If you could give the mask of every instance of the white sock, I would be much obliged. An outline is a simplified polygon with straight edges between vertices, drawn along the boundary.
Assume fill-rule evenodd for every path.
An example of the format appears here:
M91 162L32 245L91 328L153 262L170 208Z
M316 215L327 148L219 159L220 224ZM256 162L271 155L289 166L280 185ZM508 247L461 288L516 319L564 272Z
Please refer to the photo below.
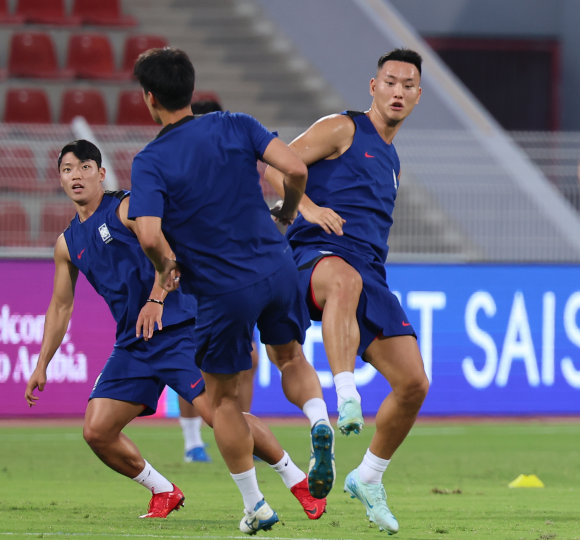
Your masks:
M391 460L386 460L378 457L371 453L370 449L368 449L361 463L358 468L359 475L362 482L368 484L380 484L382 481L383 474L387 468Z
M255 467L245 472L237 474L230 474L236 483L242 495L246 512L253 512L254 509L257 503L265 498L259 489L258 485Z
M326 404L324 400L320 398L312 398L305 403L303 407L303 412L308 418L312 428L319 420L326 420L330 425L330 420L329 418Z
M301 482L306 478L306 474L295 465L286 451L284 451L284 456L279 462L273 465L270 465L281 477L286 487L290 489L295 485Z
M186 453L193 448L205 446L201 436L201 432L202 418L200 417L189 418L185 417L180 417L179 422L181 426L183 434Z
M157 494L167 492L172 492L174 488L172 484L162 475L158 472L145 460L145 466L142 472L136 477L132 479L150 490L152 494Z
M353 398L360 403L361 401L361 397L357 390L354 380L354 373L346 371L333 376L337 395L337 407L341 406L343 402L349 398Z

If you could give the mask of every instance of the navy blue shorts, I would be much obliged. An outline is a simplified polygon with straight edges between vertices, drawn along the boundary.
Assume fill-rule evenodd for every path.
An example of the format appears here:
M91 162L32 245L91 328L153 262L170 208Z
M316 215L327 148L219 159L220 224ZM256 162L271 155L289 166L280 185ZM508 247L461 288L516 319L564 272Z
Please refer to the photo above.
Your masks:
M397 298L390 290L387 284L384 265L377 262L371 262L367 259L355 253L337 246L306 246L296 248L294 252L295 261L298 267L301 291L306 300L311 320L322 321L322 310L315 300L311 287L311 278L316 265L323 259L327 257L340 257L359 273L363 282L363 286L357 310L357 319L360 331L360 343L357 353L361 357L371 343L380 336L391 337L406 335L416 336L415 332Z
M196 355L196 363L204 372L213 373L232 374L251 369L252 365L251 356L253 334L255 325L257 325L262 343L270 345L283 345L295 340L303 345L306 330L310 325L307 309L298 287L298 272L290 256L287 263L259 283L225 294L199 297L195 334L197 348Z
M152 338L147 342L142 339L124 348L115 347L103 370L97 379L89 400L95 398L106 398L143 404L145 408L141 416L147 416L155 413L159 397L167 384L189 403L205 389L205 384L199 369L195 364L195 352L194 333L195 319L167 327L155 332Z

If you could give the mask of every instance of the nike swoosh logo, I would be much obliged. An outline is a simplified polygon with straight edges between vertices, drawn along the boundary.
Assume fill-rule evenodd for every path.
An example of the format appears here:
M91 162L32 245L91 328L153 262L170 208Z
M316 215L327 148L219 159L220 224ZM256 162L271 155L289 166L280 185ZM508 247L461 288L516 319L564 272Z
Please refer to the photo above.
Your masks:
M316 515L317 511L317 507L316 506L314 510L307 510L305 511L312 515Z
M410 326L410 323L407 323L403 321L402 324L404 326Z
M82 250L78 255L78 259L80 260L86 248Z
M193 383L191 383L191 388L194 389L203 379L204 378L200 378L197 382Z
M289 461L287 461L284 465L285 467L288 466Z
M365 152L365 157L368 158L373 158L376 156L371 155L367 152Z

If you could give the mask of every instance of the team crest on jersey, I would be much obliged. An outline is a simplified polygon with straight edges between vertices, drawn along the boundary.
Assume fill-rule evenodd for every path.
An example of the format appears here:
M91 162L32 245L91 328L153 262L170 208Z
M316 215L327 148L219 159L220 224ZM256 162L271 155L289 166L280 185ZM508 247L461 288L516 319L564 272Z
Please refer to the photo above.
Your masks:
M106 224L102 224L98 229L102 239L107 244L113 240L113 239L110 233Z

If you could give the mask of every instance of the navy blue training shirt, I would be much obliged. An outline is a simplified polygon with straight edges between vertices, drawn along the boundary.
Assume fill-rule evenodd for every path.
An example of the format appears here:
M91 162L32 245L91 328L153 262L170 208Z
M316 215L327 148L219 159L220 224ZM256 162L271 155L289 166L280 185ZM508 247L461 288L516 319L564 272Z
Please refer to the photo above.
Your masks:
M78 213L72 220L64 235L72 262L86 277L97 293L105 299L117 324L116 346L124 347L136 341L136 325L139 313L149 297L155 278L155 269L144 253L137 238L120 220L116 211L122 199L130 194L126 190L117 192L106 192L101 203L93 215L83 222L79 220ZM178 290L165 298L162 320L164 328L195 318L197 313L197 302L193 296L184 294Z
M216 112L197 117L189 116L174 124L169 125L135 157L132 168L132 190L128 217L154 216L162 218L162 229L175 254L182 272L181 285L185 292L192 292L198 295L215 295L234 291L254 284L276 271L286 260L282 255L290 246L276 228L262 194L257 169L257 161L275 136L251 116L239 113Z
M300 215L288 229L286 235L293 249L303 245L337 245L364 255L370 259L385 264L388 252L388 237L393 220L392 215L398 190L400 170L400 162L394 145L385 143L366 114L348 111L341 114L349 114L357 128L351 145L339 158L319 161L309 166L309 175L305 192L316 205L330 208L347 221L343 226L344 235L328 234L318 225L309 223Z

